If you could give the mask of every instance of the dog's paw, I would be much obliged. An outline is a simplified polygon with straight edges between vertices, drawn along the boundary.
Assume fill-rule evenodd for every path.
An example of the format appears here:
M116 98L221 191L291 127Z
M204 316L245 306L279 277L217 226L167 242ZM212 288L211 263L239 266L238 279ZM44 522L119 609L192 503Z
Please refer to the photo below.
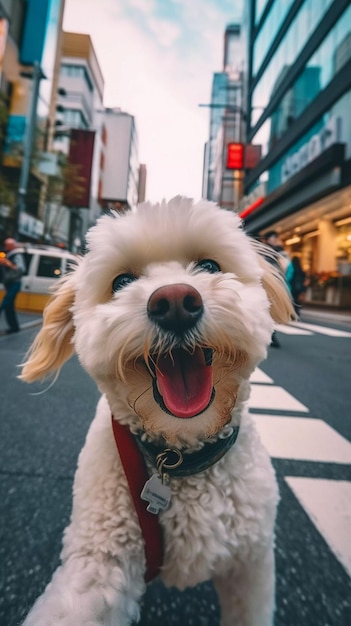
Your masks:
M38 598L22 625L23 626L128 626L139 617L139 599L144 589L144 585L140 586L138 597L134 596L126 590L124 594L117 586L111 586L112 576L105 578L105 584L98 584L96 579L85 578L81 577L78 582L78 576L69 578L65 567L61 567L55 573L51 583L47 587L42 596ZM110 585L107 583L110 578Z
M73 606L68 602L65 606L60 600L60 598L50 598L50 601L45 595L39 598L25 620L22 626L125 626L130 626L133 620L126 612L123 607L105 608L105 610L101 610L101 602L99 608L90 606L86 602L84 605L84 596L79 604L79 598ZM94 614L95 608L98 611Z
M129 620L116 621L110 614L100 618L90 618L78 611L74 609L68 613L56 608L51 607L45 603L45 606L37 603L29 613L22 626L117 626L129 626L130 622Z

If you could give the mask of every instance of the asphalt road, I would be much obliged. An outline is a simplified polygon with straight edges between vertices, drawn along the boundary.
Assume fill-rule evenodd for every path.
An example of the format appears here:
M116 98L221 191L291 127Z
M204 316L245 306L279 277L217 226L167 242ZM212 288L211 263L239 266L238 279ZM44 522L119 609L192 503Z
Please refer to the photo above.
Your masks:
M281 490L281 501L278 514L276 551L277 585L276 626L349 626L351 622L351 586L348 565L347 546L335 546L319 523L320 510L313 509L315 496L319 486L331 486L335 491L325 491L325 514L333 521L333 499L338 489L351 484L350 465L344 461L348 453L347 442L351 440L350 399L351 327L308 317L307 323L315 322L321 327L349 330L350 336L339 337L301 329L295 334L279 333L281 349L271 349L267 360L260 368L272 381L255 381L253 392L252 411L264 435L268 436L272 419L276 433L266 444L279 449L272 454ZM58 563L62 532L69 519L71 503L71 487L78 454L94 412L99 393L74 357L65 365L57 382L46 391L39 385L28 386L16 379L17 368L35 332L33 327L16 335L0 337L1 360L0 485L0 626L15 626L19 624L36 597L45 587ZM166 589L157 581L150 585L143 601L141 626L219 626L219 613L216 595L210 582L182 593ZM293 425L292 433L301 433L295 443L293 435L278 437L282 427ZM307 486L307 491L307 503L302 500Z

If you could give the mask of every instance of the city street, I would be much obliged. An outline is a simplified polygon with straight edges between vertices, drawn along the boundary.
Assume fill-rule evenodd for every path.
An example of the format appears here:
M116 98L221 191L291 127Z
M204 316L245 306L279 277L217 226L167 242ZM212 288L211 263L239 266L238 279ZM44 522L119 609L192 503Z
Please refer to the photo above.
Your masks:
M276 587L274 626L351 626L351 0L174 0L170 2L139 0L0 0L0 377L0 626L20 626L59 566L63 534L70 522L74 473L101 394L74 354L56 378L28 385L17 378L41 323L48 296L62 286L48 316L48 335L42 334L25 377L31 380L67 356L72 333L68 315L73 312L81 361L97 376L115 415L124 401L138 413L148 434L122 445L116 421L104 431L91 431L92 451L79 466L73 524L69 530L65 560L74 557L61 576L74 592L58 594L66 608L45 607L44 626L91 626L99 622L138 618L132 602L143 592L129 584L139 563L133 562L129 572L119 570L120 545L136 555L133 501L152 561L163 546L145 510L173 507L161 518L168 548L164 562L164 578L181 585L181 573L202 584L182 592L153 579L141 600L140 626L221 626L220 606L210 574L229 613L235 604L241 617L223 616L227 626L247 626L246 620L271 621L272 555L267 553L274 542ZM291 320L286 295L276 281L279 274L300 314L298 321L267 328L268 305L275 320ZM272 461L280 492L274 541L271 534L274 509L272 474L250 418ZM140 449L161 476L143 476L137 462ZM229 584L237 569L222 566L234 551L242 577ZM265 361L254 370L255 356L265 353L260 341L272 341ZM113 371L130 383L121 400ZM245 397L247 427L234 423ZM224 459L199 481L190 474ZM123 605L113 606L113 593L131 591ZM150 433L164 438L166 449L150 443ZM233 407L232 428L219 432ZM197 453L177 449L198 442ZM107 555L113 575L98 558ZM87 608L81 596L81 589L87 589ZM186 485L179 478L191 475Z
M351 429L350 407L351 324L333 319L321 318L310 312L300 322L277 328L281 348L270 348L268 358L253 375L250 407L262 439L272 457L279 481L281 496L277 524L276 558L277 578L277 606L275 626L349 626L351 622ZM49 580L58 563L62 533L70 515L72 481L79 451L82 446L100 394L74 357L65 365L58 379L52 386L36 384L29 386L16 379L20 363L37 329L29 327L17 335L0 336L1 361L0 484L1 515L0 524L0 626L17 626ZM210 581L184 593L166 589L157 581L150 585L143 601L141 626L219 626L219 614L216 596Z

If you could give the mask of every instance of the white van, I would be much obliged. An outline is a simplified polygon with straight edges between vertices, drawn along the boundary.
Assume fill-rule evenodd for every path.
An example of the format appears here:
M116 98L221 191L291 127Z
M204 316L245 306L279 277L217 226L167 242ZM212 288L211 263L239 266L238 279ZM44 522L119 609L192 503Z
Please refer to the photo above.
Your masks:
M75 256L69 252L52 246L44 246L28 244L24 244L18 251L22 252L26 263L27 271L21 280L22 284L21 290L16 299L16 309L30 311L42 311L48 301L52 287L58 278L70 270L70 267L77 262ZM0 283L0 289L4 287Z

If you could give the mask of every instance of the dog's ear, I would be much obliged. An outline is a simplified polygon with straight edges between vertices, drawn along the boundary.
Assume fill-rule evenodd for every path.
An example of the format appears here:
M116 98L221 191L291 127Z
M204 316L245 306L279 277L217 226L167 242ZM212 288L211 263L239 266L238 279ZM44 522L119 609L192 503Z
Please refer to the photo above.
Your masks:
M267 261L259 253L259 261L263 271L262 282L263 286L267 293L270 303L270 312L272 317L275 322L285 324L296 318L296 316L290 294L283 275L273 264Z
M51 373L58 373L62 366L73 354L74 348L71 342L74 333L74 329L71 309L74 301L74 292L70 278L71 274L62 279L55 294L51 298L44 310L42 327L29 350L19 378L27 382L32 382L36 380L44 378Z

